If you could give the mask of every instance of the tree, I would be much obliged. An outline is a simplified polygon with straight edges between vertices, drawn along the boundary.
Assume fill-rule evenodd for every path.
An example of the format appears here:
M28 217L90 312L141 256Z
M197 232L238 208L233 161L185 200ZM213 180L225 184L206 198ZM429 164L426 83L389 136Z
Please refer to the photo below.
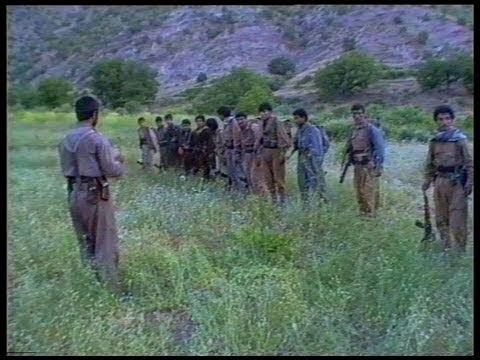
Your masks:
M237 110L244 112L248 114L253 114L257 113L259 105L264 102L273 102L273 95L271 90L268 86L260 85L256 85L247 91L243 97L241 97L236 107Z
M10 101L11 99L11 105L15 104L20 105L27 109L33 108L39 105L39 100L38 91L33 87L29 85L20 85L15 87L12 94Z
M271 74L280 75L286 75L289 73L294 73L295 71L295 63L291 60L285 57L280 57L272 59L268 65L268 69Z
M257 86L263 88L268 88L270 94L273 94L269 87L269 83L267 79L248 69L244 68L237 68L228 75L221 78L213 82L213 84L202 91L193 101L195 109L199 112L206 113L214 113L219 106L227 106L231 108L235 108L241 99L245 96L248 91Z
M349 96L360 90L365 88L379 78L381 72L379 67L375 60L371 57L356 51L353 51L346 54L315 74L315 85L323 96Z
M93 78L91 85L96 95L108 106L112 108L124 107L127 102L132 101L138 102L141 106L154 99L158 89L158 83L155 78L157 73L146 65L132 61L116 60L109 60L98 64L94 67L92 72Z
M41 81L38 87L38 95L39 103L49 108L55 108L65 104L72 105L74 101L74 89L73 84L69 81L64 79L56 78L44 79L46 80Z
M466 54L460 54L452 58L445 60L430 59L419 69L417 78L422 87L428 89L439 88L445 86L447 90L452 82L463 80L465 86L471 90L473 90L473 58Z

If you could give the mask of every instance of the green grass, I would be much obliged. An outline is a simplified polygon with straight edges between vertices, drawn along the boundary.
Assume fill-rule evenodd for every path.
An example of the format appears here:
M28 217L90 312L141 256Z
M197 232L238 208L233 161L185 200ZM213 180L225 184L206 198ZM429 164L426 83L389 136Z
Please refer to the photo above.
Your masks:
M328 192L333 202L322 208L303 211L298 201L294 159L288 165L287 185L291 201L285 209L278 209L258 198L238 199L222 191L219 183L203 187L195 180L179 181L178 174L138 174L136 117L109 115L102 121L100 131L118 141L130 166L124 179L113 181L121 243L120 265L124 283L134 296L130 301L123 301L95 282L93 274L80 264L78 248L68 214L64 181L59 171L56 145L73 122L70 115L17 114L9 124L8 216L9 316L9 351L30 351L50 355L281 355L465 355L473 353L473 290L472 235L466 257L446 259L436 252L427 253L420 251L421 230L414 226L414 220L422 218L421 192L421 166L426 150L425 144L391 144L382 182L382 212L375 221L358 218L350 172L343 186L338 184L339 166L335 143L326 160ZM146 115L153 122L153 115Z

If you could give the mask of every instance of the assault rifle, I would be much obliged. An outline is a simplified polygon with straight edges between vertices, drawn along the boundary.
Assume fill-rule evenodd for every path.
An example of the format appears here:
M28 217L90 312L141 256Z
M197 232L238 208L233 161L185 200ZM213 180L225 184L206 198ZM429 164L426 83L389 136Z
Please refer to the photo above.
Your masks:
M423 191L424 205L424 223L418 220L414 222L416 226L424 229L424 236L421 242L433 242L435 239L435 235L433 232L431 221L430 216L431 218L430 211L428 198L426 192L427 191Z
M345 177L348 169L352 163L351 158L351 154L349 150L347 150L344 155L343 162L342 160L342 165L343 169L340 178L339 183L343 183Z

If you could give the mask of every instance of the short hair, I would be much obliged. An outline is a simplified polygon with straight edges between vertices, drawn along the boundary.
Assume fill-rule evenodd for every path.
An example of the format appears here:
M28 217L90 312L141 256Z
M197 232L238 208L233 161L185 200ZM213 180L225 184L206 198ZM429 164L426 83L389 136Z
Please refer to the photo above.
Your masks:
M170 113L165 115L165 120L169 119L172 120L173 118L172 114Z
M137 122L140 123L144 122L146 120L142 117L141 117L139 118L138 118Z
M205 116L203 115L198 115L195 117L195 121L200 120L204 121L205 123Z
M155 122L163 122L163 120L161 116L157 116L155 120Z
M452 119L456 118L454 112L450 106L446 105L441 105L436 107L433 113L433 118L435 122L437 120L437 116L442 113L449 113Z
M75 111L78 121L82 121L87 120L93 117L95 113L99 111L99 105L98 101L94 98L90 96L83 96L76 101L75 106Z
M217 130L218 128L218 123L216 119L214 118L208 118L206 121L206 125L213 131Z
M181 123L183 125L190 125L191 123L192 122L188 119L183 119Z
M365 113L365 108L362 104L358 103L356 103L351 106L351 111L359 111L359 110L363 112L361 113Z
M241 112L240 112L236 114L235 118L237 119L241 117L247 118L247 115L245 113Z
M304 109L302 108L298 108L293 112L293 116L296 116L307 119L308 121L308 115ZM289 121L288 119L287 121Z
M218 115L223 117L227 117L231 116L231 112L230 108L229 108L225 106L221 106L221 107L217 109L217 113Z
M259 112L268 111L272 111L272 109L271 105L267 102L260 104L259 108L258 109Z

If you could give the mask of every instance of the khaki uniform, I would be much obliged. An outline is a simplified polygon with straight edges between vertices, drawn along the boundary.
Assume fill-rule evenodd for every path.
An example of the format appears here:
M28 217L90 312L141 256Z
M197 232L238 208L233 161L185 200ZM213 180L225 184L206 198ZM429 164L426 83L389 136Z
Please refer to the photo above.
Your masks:
M453 237L455 245L462 251L466 249L468 207L467 198L464 189L473 186L473 160L469 149L468 149L466 137L457 130L453 128L450 132L451 136L444 136L440 133L430 141L425 168L425 180L429 182L434 182L434 196L436 225L445 249L448 249L452 247L451 237Z
M167 143L166 149L165 166L168 167L181 167L181 161L180 157L178 153L179 143L180 128L178 126L171 124L173 125L166 125L165 127L164 138Z
M160 156L159 157L159 167L164 168L166 167L167 149L168 141L166 140L165 133L165 128L163 124L162 126L158 127L156 131L158 142Z
M222 139L225 159L226 161L227 174L229 179L229 189L232 188L238 191L246 191L247 185L245 174L244 174L241 162L241 131L237 121L234 117L230 117L224 121L224 127L222 131Z
M145 126L138 129L139 139L142 157L142 168L147 169L151 168L154 164L154 154L158 152L159 148L158 144L158 140L154 131L155 130Z
M242 168L246 178L248 186L249 191L253 193L253 188L254 186L252 180L252 173L254 172L255 152L254 145L255 147L255 135L254 130L252 127L253 123L250 121L245 124L244 128L241 128L241 147L242 151L241 156L241 160Z
M207 126L203 126L203 127L195 130L196 138L196 142L194 146L194 153L195 167L196 171L201 171L202 177L206 180L210 179L210 171L214 163L214 152L215 146L211 130Z
M378 129L370 124L361 126L357 126L354 130L347 146L347 148L350 153L351 159L354 165L354 186L356 193L357 199L361 213L370 216L375 216L379 206L380 193L379 188L379 178L382 169L384 154L384 148L383 137Z
M118 268L119 254L117 228L114 213L114 206L112 198L101 192L101 185L107 184L107 177L120 177L124 172L124 168L119 150L103 135L90 126L82 125L69 132L59 146L59 150L62 174L68 179L69 191L68 197L69 203L69 209L74 228L80 244L82 259L91 262L100 278L113 284L118 284Z
M256 150L260 157L263 185L271 195L274 201L277 202L277 194L280 198L280 202L284 202L285 198L286 156L286 151L291 145L291 140L283 128L282 124L274 115L262 121L261 126L262 133L260 143L260 148Z

